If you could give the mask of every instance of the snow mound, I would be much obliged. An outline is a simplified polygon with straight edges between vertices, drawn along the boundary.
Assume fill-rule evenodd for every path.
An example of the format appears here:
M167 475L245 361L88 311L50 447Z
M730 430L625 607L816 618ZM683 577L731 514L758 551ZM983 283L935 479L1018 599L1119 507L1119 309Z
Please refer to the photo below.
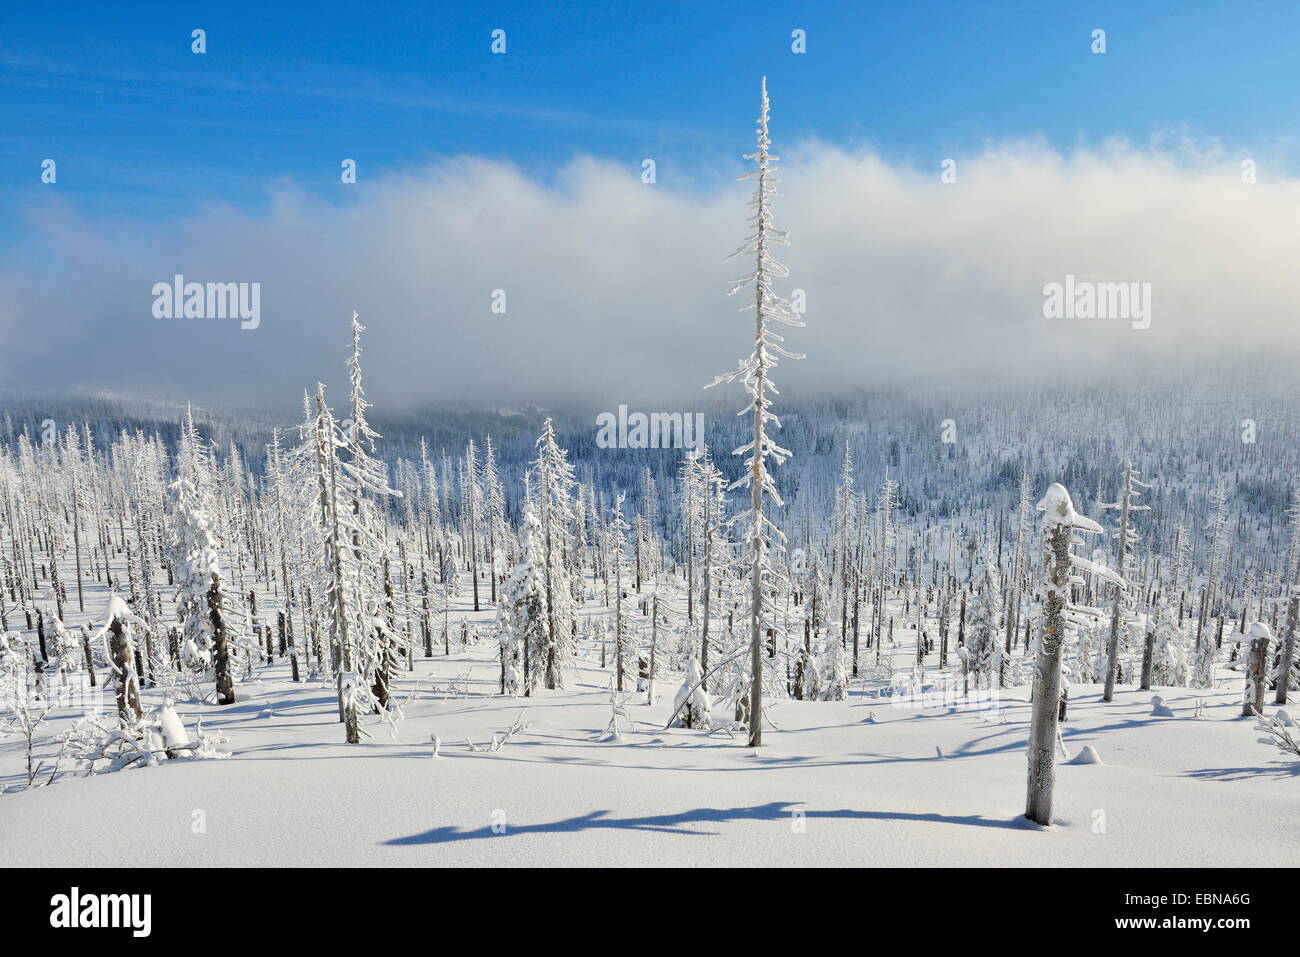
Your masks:
M1285 709L1278 709L1274 715L1274 721L1277 723L1287 727L1296 727L1296 722Z
M1080 751L1073 759L1068 762L1073 765L1104 765L1104 763L1092 745L1084 745Z
M1166 717L1175 717L1174 712L1164 703L1164 699L1159 695L1154 695L1151 700L1152 709L1151 716Z
M166 749L182 749L189 741L189 737L179 716L175 710L173 701L168 697L158 713L159 729Z

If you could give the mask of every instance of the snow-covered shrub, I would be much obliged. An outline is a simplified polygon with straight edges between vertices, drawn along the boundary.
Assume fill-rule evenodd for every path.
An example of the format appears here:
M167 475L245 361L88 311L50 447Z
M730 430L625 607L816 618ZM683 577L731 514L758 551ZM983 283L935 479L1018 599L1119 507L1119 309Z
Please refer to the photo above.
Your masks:
M832 701L845 700L848 696L850 675L846 665L844 650L840 639L832 629L822 648L820 667L822 682L820 695L823 700Z
M711 721L711 701L703 686L701 666L693 655L689 658L683 683L675 695L674 704L678 725L685 728L708 729Z
M1184 630L1168 602L1162 601L1158 609L1152 662L1152 684L1165 686L1180 687L1187 685L1188 675Z
M52 616L50 630L50 664L56 666L60 673L74 671L84 664L84 658L76 640L66 629L62 620Z
M1108 619L1101 619L1079 627L1079 638L1074 666L1074 672L1081 683L1104 683L1107 663L1106 650L1110 626Z
M1209 635L1202 635L1201 642L1191 653L1191 664L1190 687L1198 689L1211 689L1214 685L1214 667L1217 649L1213 640Z

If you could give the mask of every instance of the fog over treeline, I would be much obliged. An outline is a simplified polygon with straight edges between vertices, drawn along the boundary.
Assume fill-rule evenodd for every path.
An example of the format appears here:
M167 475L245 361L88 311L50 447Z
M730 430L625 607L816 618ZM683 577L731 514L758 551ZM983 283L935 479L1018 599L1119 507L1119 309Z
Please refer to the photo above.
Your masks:
M0 306L0 384L49 391L106 389L126 395L179 395L199 401L293 403L302 387L341 372L353 308L367 326L365 360L371 397L392 409L432 401L647 403L689 394L730 366L751 320L725 292L744 267L724 259L746 236L745 185L714 171L708 180L641 182L639 167L581 155L543 171L470 155L359 181L341 202L283 182L268 186L264 214L208 205L183 218L154 222L92 218L67 199L43 197L25 210L25 241L13 245L0 272L7 294ZM940 162L887 160L875 152L804 142L781 149L782 196L775 201L775 225L790 230L791 247L776 250L791 272L778 291L803 290L808 324L788 344L809 358L782 367L778 386L819 395L866 385L1036 380L1173 373L1207 364L1296 358L1294 252L1300 232L1300 181L1257 157L1257 181L1244 183L1239 149L1160 136L1144 147L1116 141L1063 153L1034 140L1000 143L954 158L956 182L942 183ZM261 283L258 327L242 330L238 319L156 318L152 288L179 275L192 282ZM1150 284L1149 329L1122 318L1045 319L1044 286L1079 282ZM737 155L749 136L737 128Z

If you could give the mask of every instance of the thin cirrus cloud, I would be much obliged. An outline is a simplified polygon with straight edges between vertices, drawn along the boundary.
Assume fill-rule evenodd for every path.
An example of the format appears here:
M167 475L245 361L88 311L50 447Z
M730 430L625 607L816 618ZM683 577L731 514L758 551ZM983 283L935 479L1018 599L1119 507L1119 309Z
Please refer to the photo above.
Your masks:
M374 400L400 404L435 399L598 402L679 400L734 364L752 343L752 317L727 290L751 263L724 259L746 235L748 183L644 184L636 168L581 156L547 177L495 160L464 156L358 185L344 204L278 182L262 215L214 206L166 223L92 221L64 202L28 209L28 238L0 269L7 294L0 303L0 380L12 388L190 396L205 401L287 402L320 379L343 387L351 310L362 314L368 392ZM792 270L777 291L805 290L807 328L786 330L787 347L808 357L777 369L778 386L824 392L884 383L960 382L1151 371L1294 357L1300 344L1294 263L1300 247L1300 181L1260 170L1257 184L1242 183L1241 158L1218 148L1112 143L1061 153L1039 142L1017 140L956 159L957 183L942 184L938 171L810 141L785 152L775 216L793 243L776 251ZM1043 317L1043 286L1071 274L1084 281L1151 283L1151 326L1138 331L1123 319L1053 320ZM152 286L179 273L196 282L260 282L261 323L243 331L236 320L154 318ZM491 312L493 290L505 291L506 314Z

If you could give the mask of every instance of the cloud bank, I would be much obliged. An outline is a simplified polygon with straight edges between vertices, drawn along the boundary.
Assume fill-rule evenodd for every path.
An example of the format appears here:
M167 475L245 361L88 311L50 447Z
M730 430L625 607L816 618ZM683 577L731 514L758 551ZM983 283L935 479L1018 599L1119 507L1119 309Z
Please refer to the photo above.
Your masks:
M341 402L351 311L362 315L368 392L374 400L401 405L432 399L551 402L577 398L609 409L629 400L665 409L735 363L752 345L752 318L726 290L751 264L725 258L746 236L748 183L643 184L639 168L580 156L544 174L470 156L340 189L343 202L277 183L264 215L214 207L165 223L91 221L57 199L28 210L29 238L0 265L0 382L5 388L190 395L201 401L295 401L303 388L323 379ZM776 224L790 230L792 245L778 251L792 273L778 288L805 290L808 328L788 330L787 346L808 356L777 369L777 386L822 392L888 383L953 384L1061 375L1177 373L1207 363L1292 360L1299 354L1297 256L1300 251L1300 180L1258 172L1258 183L1242 183L1241 157L1218 151L1109 144L1062 154L1038 142L1014 142L956 159L956 183L941 183L939 172L812 142L784 151ZM237 320L154 318L151 288L179 273L196 282L260 282L261 325L244 331ZM1081 281L1151 283L1151 327L1137 331L1123 319L1045 319L1043 287L1069 275ZM494 290L505 291L505 315L492 312Z

